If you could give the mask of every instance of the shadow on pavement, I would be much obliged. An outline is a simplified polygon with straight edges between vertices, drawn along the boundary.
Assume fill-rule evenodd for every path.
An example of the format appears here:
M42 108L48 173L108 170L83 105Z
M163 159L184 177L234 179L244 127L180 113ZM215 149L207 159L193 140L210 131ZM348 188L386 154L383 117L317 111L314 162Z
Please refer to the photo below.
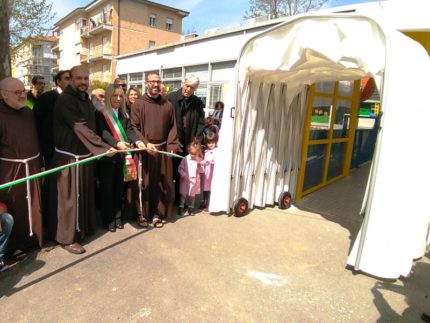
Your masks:
M34 251L29 253L25 259L11 265L9 270L0 274L0 298L6 296L10 296L22 289L21 287L16 288L15 286L26 276L31 274L42 268L45 264L45 262L41 260L37 259L38 251Z
M350 234L349 236L350 242L349 253L361 226L363 218L360 214L361 207L367 183L370 167L370 161L360 167L351 170L350 175L346 178L342 179L316 191L306 196L301 200L296 202L295 206L303 210L320 214L329 221L337 223L348 230Z
M140 235L153 229L150 225L148 228L140 228L140 231L116 242L104 247L99 250L81 255L77 255L78 259L70 263L47 274L33 280L18 287L15 287L21 280L25 276L30 274L40 269L46 262L36 258L44 252L35 251L30 254L27 258L19 263L7 272L0 276L0 298L4 296L10 296L45 280L74 266L128 241ZM98 238L107 232L104 230L98 230L95 234L84 239L85 245ZM55 248L61 248L59 245Z
M380 318L376 322L421 322L420 316L424 312L430 312L430 300L429 296L430 292L430 264L418 261L415 264L409 277L403 279L396 282L376 282L371 291L374 297L373 302L380 314ZM393 294L394 293L403 296L405 304L407 304L407 308L401 314L394 311L387 300L389 294ZM394 299L391 295L389 298Z

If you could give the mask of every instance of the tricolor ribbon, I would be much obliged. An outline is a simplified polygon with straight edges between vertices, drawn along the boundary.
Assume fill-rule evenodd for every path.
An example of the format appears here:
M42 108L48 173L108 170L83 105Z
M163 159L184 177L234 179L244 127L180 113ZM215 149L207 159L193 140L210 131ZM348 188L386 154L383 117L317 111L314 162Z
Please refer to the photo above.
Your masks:
M120 141L125 143L129 142L128 138L115 112L113 110L110 115L103 109L101 111L114 137L118 142ZM134 161L132 157L131 152L127 152L125 158L125 162L123 166L124 181L128 181L137 179L137 169Z

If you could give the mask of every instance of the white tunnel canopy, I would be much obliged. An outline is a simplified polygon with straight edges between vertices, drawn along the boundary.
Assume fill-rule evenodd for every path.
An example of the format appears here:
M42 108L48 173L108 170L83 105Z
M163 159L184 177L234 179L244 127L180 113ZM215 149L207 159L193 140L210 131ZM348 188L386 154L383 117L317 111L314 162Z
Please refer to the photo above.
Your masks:
M296 177L300 161L301 135L304 124L304 112L306 108L306 86L318 82L352 80L370 76L374 78L381 97L382 108L381 129L379 133L368 186L363 202L364 223L347 262L357 269L380 277L395 278L409 273L414 259L423 256L430 213L427 185L430 181L430 169L427 149L428 91L430 63L427 53L419 44L395 30L384 28L371 18L353 15L307 15L292 19L249 40L244 46L237 65L237 85L235 119L224 118L218 150L223 159L216 163L210 211L228 211L237 197L246 197L252 206L274 205L280 192L285 191L295 194Z

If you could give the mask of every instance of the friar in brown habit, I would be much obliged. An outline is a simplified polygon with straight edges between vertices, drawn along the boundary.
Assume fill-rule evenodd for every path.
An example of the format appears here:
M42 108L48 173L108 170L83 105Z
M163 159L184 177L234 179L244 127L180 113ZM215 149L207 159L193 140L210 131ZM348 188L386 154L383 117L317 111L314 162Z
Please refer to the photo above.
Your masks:
M24 84L16 78L9 77L0 81L0 91L2 99L0 101L0 184L2 184L40 172L40 163L38 139L33 112L25 107L26 95ZM19 249L23 250L37 246L42 247L42 223L40 181L36 179L31 181L0 190L0 200L5 202L14 218L14 224L8 246L8 253L12 253Z
M142 163L142 176L143 178L141 187L142 191L142 212L144 218L140 217L138 221L138 225L145 226L146 221L152 221L153 227L163 227L162 219L170 217L173 212L173 187L172 158L163 154L157 153L159 151L166 151L175 153L180 151L180 143L177 136L177 130L175 118L175 113L171 103L160 95L160 87L161 83L159 74L153 73L149 73L146 78L145 84L147 91L143 96L132 105L131 112L131 122L133 127L146 146L147 151L141 153Z
M53 158L54 167L84 159L92 155L107 153L111 156L117 151L104 142L96 133L95 109L87 93L89 85L89 72L81 66L75 66L70 70L71 82L60 95L55 103L54 114L54 136L55 150ZM52 210L53 214L57 214L57 225L56 240L70 253L80 254L86 251L79 242L86 234L94 232L96 220L94 198L94 166L91 162L71 168L67 168L57 173L53 177L56 182L57 193L50 197L53 202L52 207L56 206L56 210Z

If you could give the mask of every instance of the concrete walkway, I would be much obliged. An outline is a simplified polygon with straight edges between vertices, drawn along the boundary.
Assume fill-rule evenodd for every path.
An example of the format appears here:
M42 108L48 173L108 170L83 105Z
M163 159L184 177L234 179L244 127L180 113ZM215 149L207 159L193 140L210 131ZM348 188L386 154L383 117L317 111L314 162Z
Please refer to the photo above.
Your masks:
M390 282L355 273L345 267L347 254L360 223L359 217L352 219L301 210L294 206L284 212L276 208L256 209L244 218L203 213L181 218L161 229L139 229L130 224L115 233L100 231L96 237L86 242L87 254L71 256L59 247L33 254L14 269L0 276L0 294L1 322L241 322L420 322L421 311L430 310L430 263L427 257L419 260L409 278Z

